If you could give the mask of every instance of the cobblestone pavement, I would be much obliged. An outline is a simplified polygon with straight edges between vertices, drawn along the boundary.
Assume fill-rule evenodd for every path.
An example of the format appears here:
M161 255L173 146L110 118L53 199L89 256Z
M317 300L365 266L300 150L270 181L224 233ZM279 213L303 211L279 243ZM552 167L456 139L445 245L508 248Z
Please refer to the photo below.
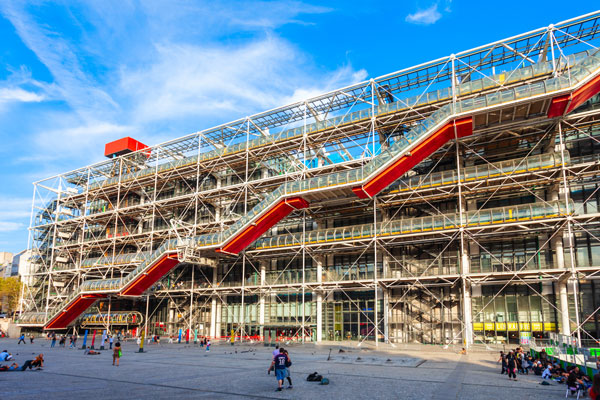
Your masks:
M51 348L48 340L37 338L34 344L17 345L17 339L0 339L0 350L5 349L12 353L19 365L43 351L47 365L40 371L10 372L0 373L0 399L77 399L82 398L105 399L178 399L204 398L211 399L312 399L327 398L346 399L497 399L514 395L521 399L564 399L564 385L540 386L538 376L519 376L519 381L514 382L499 374L496 352L483 351L461 356L452 351L432 346L416 346L386 351L346 346L341 353L339 345L288 345L293 364L291 370L294 385L293 389L275 393L276 381L273 375L266 375L272 349L254 344L214 344L209 353L193 345L177 344L145 345L147 352L139 354L135 342L123 343L123 356L119 367L112 366L111 351L107 350L96 356L84 355L82 350L55 347ZM306 376L315 371L330 379L328 386L306 381Z

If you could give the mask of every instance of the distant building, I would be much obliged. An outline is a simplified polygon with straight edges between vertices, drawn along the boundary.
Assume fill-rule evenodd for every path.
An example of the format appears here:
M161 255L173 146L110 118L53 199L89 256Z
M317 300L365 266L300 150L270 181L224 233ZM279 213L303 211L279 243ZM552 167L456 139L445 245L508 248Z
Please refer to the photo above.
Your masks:
M11 275L12 268L13 254L9 252L0 252L0 277L7 277Z
M31 268L31 264L29 261L31 254L31 250L23 250L12 257L12 260L10 274L7 273L5 276L19 276L22 281L28 283L24 281L26 276L28 280L31 280L30 274L32 273Z

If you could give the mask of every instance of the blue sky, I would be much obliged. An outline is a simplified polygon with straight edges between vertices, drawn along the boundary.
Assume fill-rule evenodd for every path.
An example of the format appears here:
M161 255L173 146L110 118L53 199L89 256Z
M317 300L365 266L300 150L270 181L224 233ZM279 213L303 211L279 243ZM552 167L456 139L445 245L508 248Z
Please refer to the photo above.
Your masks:
M317 2L277 1L272 2L111 0L81 2L8 0L0 2L0 155L0 251L18 252L26 247L32 192L31 182L102 160L104 143L129 135L151 145L329 90L593 11L593 1L556 2L552 1L522 1L407 0L391 2L350 1Z

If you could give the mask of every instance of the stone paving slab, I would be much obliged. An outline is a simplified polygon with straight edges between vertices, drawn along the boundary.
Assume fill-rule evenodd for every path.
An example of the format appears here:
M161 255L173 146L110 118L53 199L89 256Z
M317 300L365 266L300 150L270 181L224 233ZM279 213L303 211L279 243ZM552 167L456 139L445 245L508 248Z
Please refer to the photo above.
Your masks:
M519 376L519 381L513 382L499 374L496 352L473 352L466 356L460 356L454 352L433 347L384 351L345 347L341 354L336 346L292 345L288 347L293 363L291 370L294 388L275 393L276 381L273 374L267 375L272 348L246 344L238 345L214 344L210 353L192 345L174 344L148 345L146 354L137 354L137 345L132 342L123 343L123 356L119 367L112 366L111 350L106 350L96 356L84 355L82 350L63 348L50 348L48 340L38 339L35 344L17 345L14 339L0 339L0 350L6 349L14 355L19 364L41 352L45 353L46 365L42 371L8 372L0 373L2 384L1 398L21 400L34 398L43 400L88 398L99 399L253 399L300 399L333 398L372 399L498 399L514 393L519 399L564 399L564 385L541 386L539 376ZM327 377L331 383L326 386L304 380L314 370Z

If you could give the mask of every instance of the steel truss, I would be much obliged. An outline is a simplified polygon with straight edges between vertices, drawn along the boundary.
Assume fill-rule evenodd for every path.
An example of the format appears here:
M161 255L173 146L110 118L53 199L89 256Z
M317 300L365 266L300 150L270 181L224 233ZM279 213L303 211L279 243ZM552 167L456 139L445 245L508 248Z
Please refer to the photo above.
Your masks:
M323 307L333 301L344 301L367 327L356 340L393 343L411 340L407 326L424 340L471 345L475 337L472 324L502 292L498 291L478 312L472 314L471 299L476 289L487 285L527 287L561 317L560 330L584 339L598 337L583 326L593 317L580 312L580 283L597 279L600 264L581 265L577 261L575 237L586 234L589 241L600 245L600 214L583 210L597 198L600 158L594 152L584 156L569 153L567 147L580 143L600 143L599 102L592 100L564 117L547 119L551 97L476 114L473 135L456 139L441 147L385 191L369 199L358 199L345 189L313 195L310 208L295 211L264 235L273 238L295 235L301 239L295 244L266 249L256 244L235 257L189 246L186 238L223 231L283 183L361 167L441 107L466 99L477 99L510 87L536 83L551 76L569 76L570 66L598 44L600 13L594 13L456 54L226 124L34 183L30 237L35 283L25 289L21 308L39 312L39 318L21 324L36 327L84 280L121 278L134 269L144 257L170 238L180 239L180 266L146 293L144 323L147 333L152 323L165 322L172 334L175 328L198 329L206 336L222 336L230 326L242 340L273 323L267 310L297 303L295 311L284 318L300 340L308 340L307 329L317 328L316 341L324 340ZM543 208L561 200L567 209L562 215L483 226L468 226L468 214L494 208L490 204L508 204L522 197ZM540 247L519 266L508 265L489 249L490 243L523 237L536 238ZM380 233L397 221L428 216L446 219L452 213L459 222L451 229L394 234ZM367 224L373 233L357 238L310 243L311 232ZM111 313L112 303L133 308L132 301L111 295L88 312ZM494 271L474 271L474 260L484 253L498 265ZM577 185L597 185L574 209L571 194ZM564 287L560 301L550 301L536 285L540 284ZM528 66L550 66L542 72L514 82L511 77ZM540 269L535 263L540 254L552 254L551 264ZM531 167L533 160L548 154L553 158L542 168ZM366 293L373 298L373 310L366 310L359 295ZM346 258L340 272L333 272L334 255ZM398 111L378 115L375 110L392 103ZM366 257L372 257L366 274L357 273ZM470 179L467 174L483 169L488 173ZM452 171L456 179L443 181L446 171ZM575 315L569 314L567 300L574 302ZM292 270L299 274L293 279L285 278ZM239 313L229 317L238 303Z

